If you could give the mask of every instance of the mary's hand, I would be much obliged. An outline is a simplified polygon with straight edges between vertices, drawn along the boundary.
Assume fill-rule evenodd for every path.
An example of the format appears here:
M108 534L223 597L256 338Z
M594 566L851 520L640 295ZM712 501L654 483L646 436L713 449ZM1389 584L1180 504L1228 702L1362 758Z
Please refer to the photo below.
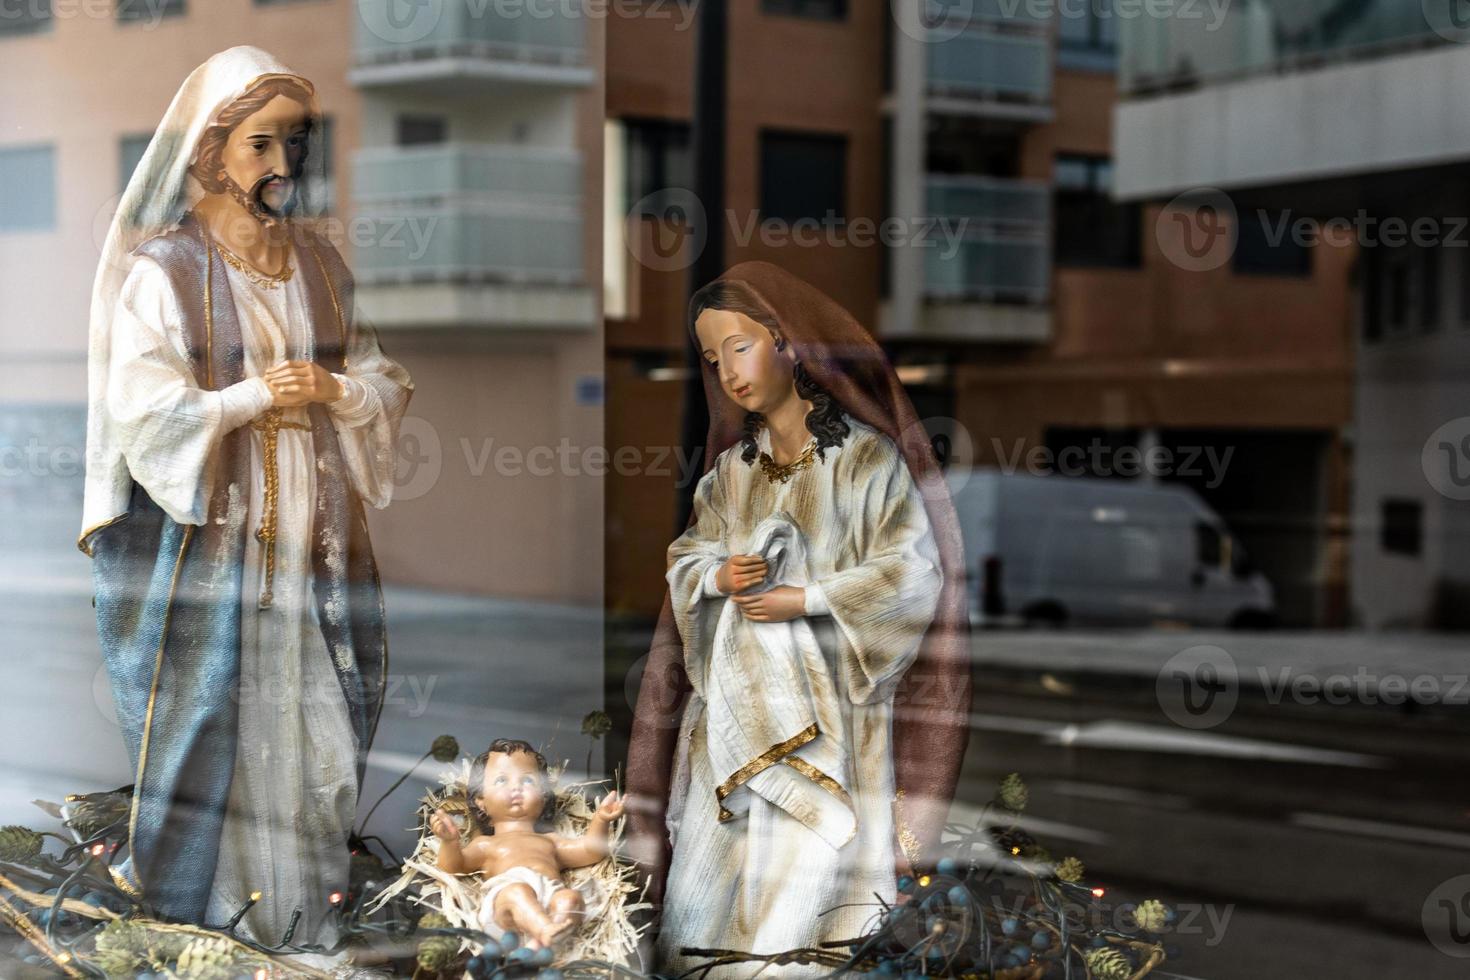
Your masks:
M745 618L760 622L786 622L805 615L805 589L794 586L779 586L768 591L750 595L731 595L730 600L739 606Z
M720 590L728 594L738 593L763 581L767 573L767 563L760 555L733 555L717 571L715 581Z

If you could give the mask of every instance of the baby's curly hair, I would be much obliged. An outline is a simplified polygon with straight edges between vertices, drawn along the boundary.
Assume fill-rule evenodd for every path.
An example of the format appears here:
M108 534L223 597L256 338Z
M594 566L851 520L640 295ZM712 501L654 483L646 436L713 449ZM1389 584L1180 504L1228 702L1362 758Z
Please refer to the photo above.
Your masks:
M529 742L518 739L495 739L488 748L473 760L466 788L468 811L481 834L489 835L494 833L492 821L479 805L475 798L484 794L484 779L490 756L494 754L514 754L521 753L531 756L535 761L549 803L553 792L548 765L544 755Z

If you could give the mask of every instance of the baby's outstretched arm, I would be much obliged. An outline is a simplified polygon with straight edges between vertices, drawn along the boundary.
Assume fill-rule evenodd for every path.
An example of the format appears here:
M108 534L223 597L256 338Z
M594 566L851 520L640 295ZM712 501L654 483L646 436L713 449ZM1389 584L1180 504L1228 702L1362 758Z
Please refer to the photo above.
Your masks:
M430 828L441 841L436 862L437 867L452 874L463 874L479 870L477 864L473 863L470 852L477 850L474 844L461 848L459 830L452 818L444 810L436 808L430 820Z
M611 823L623 815L625 801L614 791L600 802L585 834L576 838L557 838L556 843L557 856L562 868L575 868L594 864L608 855L608 829Z

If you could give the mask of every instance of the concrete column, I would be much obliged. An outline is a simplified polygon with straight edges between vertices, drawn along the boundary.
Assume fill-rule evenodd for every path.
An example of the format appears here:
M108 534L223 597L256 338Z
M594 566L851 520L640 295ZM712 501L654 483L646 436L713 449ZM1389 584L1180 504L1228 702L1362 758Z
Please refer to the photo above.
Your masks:
M894 9L910 0L894 0L891 12L899 18L893 30L893 72L892 115L890 131L892 161L890 215L905 221L913 221L925 215L924 171L926 128L925 110L927 45L919 28L922 19L912 13ZM919 329L924 283L924 249L912 244L894 246L890 256L892 275L887 330L896 334L912 334Z

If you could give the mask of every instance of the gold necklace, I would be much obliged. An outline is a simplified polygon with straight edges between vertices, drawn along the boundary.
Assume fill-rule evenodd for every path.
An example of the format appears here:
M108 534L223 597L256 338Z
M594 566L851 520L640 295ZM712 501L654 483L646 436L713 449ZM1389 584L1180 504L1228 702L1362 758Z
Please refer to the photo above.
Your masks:
M277 288L280 284L290 280L294 272L294 268L287 259L281 272L274 274L268 274L261 272L245 260L215 242L216 250L224 261L247 277L253 283L267 289Z
M762 469L769 482L775 482L786 483L797 473L809 467L815 458L816 444L813 440L801 454L789 463L785 464L777 464L767 452L761 452L759 459Z

